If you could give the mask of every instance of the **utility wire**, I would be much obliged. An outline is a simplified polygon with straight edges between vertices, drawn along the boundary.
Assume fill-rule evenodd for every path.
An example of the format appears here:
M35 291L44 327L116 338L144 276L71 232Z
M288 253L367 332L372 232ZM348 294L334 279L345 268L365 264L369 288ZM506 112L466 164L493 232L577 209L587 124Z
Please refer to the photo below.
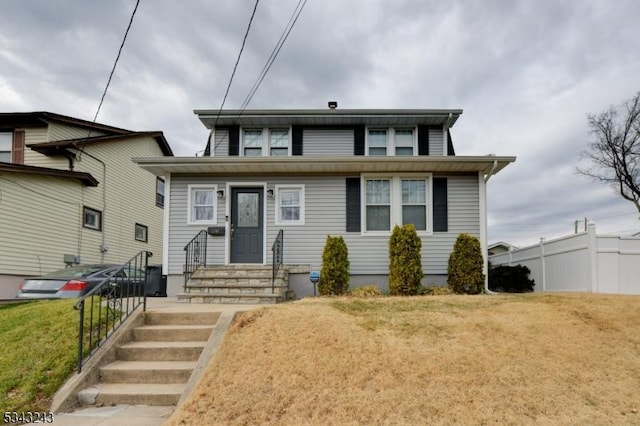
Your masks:
M241 56L243 52L250 29L260 0L256 0L245 34L243 39L242 44L235 63L231 76L224 95L223 100L220 107L215 120L214 124L211 129L207 141L207 147L204 154L206 156L210 155L211 138L213 134L226 101L230 88L238 66Z
M117 56L115 60L103 93L96 112L93 121L95 123L99 114L100 110L109 87L114 73L122 51L125 43L135 15L141 0L137 0L128 25L125 32L122 42L119 48Z
M278 41L272 51L258 77L242 104L238 114L235 118L239 118L243 113L251 101L278 55L298 19L308 0L299 0L289 20ZM222 141L222 139L214 144L214 151ZM221 108L216 118L216 124L217 122L223 108ZM211 133L208 141L210 142ZM204 155L207 155L207 150ZM215 124L212 131L215 127Z

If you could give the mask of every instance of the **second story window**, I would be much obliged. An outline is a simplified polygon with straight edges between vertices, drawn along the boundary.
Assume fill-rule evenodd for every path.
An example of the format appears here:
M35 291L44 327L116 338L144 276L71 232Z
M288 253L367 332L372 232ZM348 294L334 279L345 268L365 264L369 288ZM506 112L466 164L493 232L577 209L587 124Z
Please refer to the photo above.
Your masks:
M413 156L417 154L416 135L416 128L369 128L367 132L367 156Z
M387 129L369 129L368 136L369 156L387 156Z
M9 132L0 132L0 162L4 162L8 163L12 162L12 151L13 133Z
M163 179L158 177L157 176L156 183L156 205L160 207L164 207L164 195L165 183Z
M394 136L395 156L410 156L414 155L414 138L412 129L395 129Z
M261 129L244 129L242 133L242 154L246 157L275 156L286 156L290 155L290 133L288 128L265 128Z
M244 156L250 157L257 156L262 156L262 147L263 143L262 130L257 129L253 130L245 130L243 134Z

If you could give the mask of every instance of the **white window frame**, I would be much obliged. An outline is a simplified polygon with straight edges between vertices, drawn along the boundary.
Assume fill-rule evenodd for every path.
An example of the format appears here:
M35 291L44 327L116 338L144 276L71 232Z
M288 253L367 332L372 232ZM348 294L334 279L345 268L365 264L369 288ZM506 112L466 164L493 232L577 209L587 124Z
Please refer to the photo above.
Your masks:
M419 236L428 236L433 235L433 217L432 186L433 178L432 173L415 174L405 173L397 174L361 174L361 235L366 236L386 236L390 235L396 225L402 226L402 180L425 180L426 223L426 230L417 230ZM368 180L380 180L385 179L390 181L390 229L382 231L367 231L367 222L366 184Z
M271 127L266 127L262 128L256 127L247 127L241 129L240 154L240 156L244 156L251 159L251 156L245 156L245 140L244 136L246 131L261 131L262 141L260 157L271 157L271 132L277 130L286 130L288 137L287 156L292 156L292 130L290 126L275 126ZM285 157L284 155L279 157ZM277 155L272 157L278 157Z
M188 184L187 222L188 225L213 225L217 224L217 214L218 206L217 189L217 185L213 184ZM193 206L192 202L195 201L192 195L194 190L211 190L213 193L213 216L212 220L193 220Z
M365 135L365 156L370 156L369 151L370 151L369 140L369 132L372 130L385 130L387 133L387 137L386 156L396 156L395 131L411 130L413 139L412 144L412 156L418 156L417 131L417 126L402 126L388 127L372 126L366 128Z
M275 224L280 226L297 225L305 225L305 185L301 184L297 185L276 185L274 197L275 201ZM283 220L281 217L281 204L280 195L281 191L286 191L289 190L298 190L300 193L300 211L299 220Z
M4 139L4 142L8 142L8 149L6 149L1 146L0 147L0 153L8 153L8 160L4 162L10 163L12 162L13 138L13 132L8 132L0 131L0 141L1 143ZM0 159L0 162L4 161Z

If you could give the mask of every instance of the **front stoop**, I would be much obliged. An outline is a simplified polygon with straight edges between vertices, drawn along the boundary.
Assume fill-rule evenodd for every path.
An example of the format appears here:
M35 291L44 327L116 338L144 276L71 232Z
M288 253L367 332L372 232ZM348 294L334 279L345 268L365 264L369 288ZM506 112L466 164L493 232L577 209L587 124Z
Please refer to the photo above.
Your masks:
M229 265L203 268L196 271L188 282L184 292L177 295L179 301L191 303L245 304L273 304L287 300L289 274L285 264L280 268L272 284L272 267L260 265Z
M99 373L100 383L96 386L79 392L78 399L81 404L110 405L118 404L159 406L176 405L184 393L191 375L220 315L216 312L195 312L191 313L173 312L146 312L143 326L134 328L131 333L132 340L119 345L116 350L116 360L100 368Z

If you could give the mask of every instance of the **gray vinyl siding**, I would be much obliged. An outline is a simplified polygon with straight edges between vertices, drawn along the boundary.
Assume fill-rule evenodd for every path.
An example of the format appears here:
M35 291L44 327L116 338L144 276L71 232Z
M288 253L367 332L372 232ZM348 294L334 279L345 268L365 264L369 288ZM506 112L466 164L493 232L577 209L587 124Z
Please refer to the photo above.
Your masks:
M327 129L304 129L303 134L303 155L308 156L354 156L354 131L347 129L337 129L333 130Z
M214 139L212 142L211 152L218 157L227 157L229 153L229 133L228 129L217 129L214 134Z
M102 136L107 133L93 129L89 129L57 123L49 123L48 136L50 141L66 140L82 138Z
M442 128L439 129L431 128L429 130L429 155L445 155L443 144L443 132Z
M271 246L280 228L284 230L284 263L310 265L312 270L320 270L322 251L327 235L344 237L348 247L352 274L387 274L389 235L372 236L346 232L346 197L345 176L333 177L313 177L297 178L275 177L232 179L233 182L266 182L269 189L284 184L301 184L305 186L305 225L275 225L275 198L265 197L267 207L267 262L271 261ZM446 275L448 258L458 234L464 232L478 236L480 232L478 182L477 176L448 176L449 232L424 236L422 253L424 273L431 275ZM188 184L217 184L219 189L226 189L226 182L219 178L177 176L171 177L169 228L169 274L181 274L184 262L184 247L204 226L187 225L187 194ZM208 237L207 262L211 264L224 264L225 237ZM218 199L217 212L217 225L224 226L226 202L230 198L227 193L224 199Z

